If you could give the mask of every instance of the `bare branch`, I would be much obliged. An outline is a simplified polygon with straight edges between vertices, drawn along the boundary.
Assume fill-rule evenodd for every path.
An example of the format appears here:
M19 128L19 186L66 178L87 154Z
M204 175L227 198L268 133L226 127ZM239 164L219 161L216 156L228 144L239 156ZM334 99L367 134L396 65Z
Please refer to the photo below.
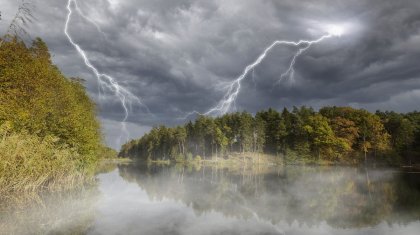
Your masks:
M5 38L10 37L23 37L25 36L30 38L30 37L27 31L28 28L30 23L32 23L35 18L34 17L32 13L33 5L32 3L27 1L28 0L22 0L20 5L19 6L16 14L10 24L6 33L6 34ZM0 41L0 47L3 41L3 40ZM0 20L1 18L1 13L0 15Z

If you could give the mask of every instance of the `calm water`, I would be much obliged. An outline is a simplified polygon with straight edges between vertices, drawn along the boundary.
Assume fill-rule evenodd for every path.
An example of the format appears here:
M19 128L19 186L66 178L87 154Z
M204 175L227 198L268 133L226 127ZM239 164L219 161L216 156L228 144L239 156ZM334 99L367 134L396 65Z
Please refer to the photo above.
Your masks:
M28 206L3 210L0 215L0 233L31 234L216 234L398 234L420 234L420 173L406 173L391 169L371 169L343 167L291 167L240 169L220 169L196 166L191 168L178 166L164 167L128 164L116 166L107 173L98 174L98 186L87 189L62 195L53 194L43 196Z

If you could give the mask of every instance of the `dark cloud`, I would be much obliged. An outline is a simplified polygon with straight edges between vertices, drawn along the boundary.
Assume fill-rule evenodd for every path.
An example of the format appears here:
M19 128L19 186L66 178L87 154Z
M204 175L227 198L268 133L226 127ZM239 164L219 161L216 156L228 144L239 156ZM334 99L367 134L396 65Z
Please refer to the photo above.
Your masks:
M239 76L246 65L252 62L274 40L316 39L325 33L324 24L348 24L352 26L344 36L326 40L310 49L297 60L295 81L284 81L277 86L272 86L287 67L288 63L296 48L283 46L275 48L260 65L243 82L243 87L236 103L239 110L245 109L254 112L267 107L279 108L296 105L311 105L318 107L325 105L350 105L374 110L378 108L405 111L418 109L418 103L412 100L420 98L420 1L416 0L353 0L301 0L262 0L93 0L79 2L80 8L100 26L104 34L99 33L94 26L75 14L70 25L70 31L75 40L86 50L92 61L100 70L113 76L135 94L141 97L154 115L146 114L143 109L135 108L129 120L131 129L137 126L144 130L153 125L162 124L172 125L184 121L176 119L193 110L205 111L215 105L224 95L223 85ZM63 30L66 14L66 0L34 1L36 21L30 28L31 36L40 36L49 44L55 62L66 75L85 77L88 91L96 100L98 89L95 79L66 39ZM101 100L97 99L101 111L100 116L106 126L108 139L112 139L117 129L109 127L113 123L118 122L123 116L119 103L110 93ZM16 1L6 1L1 7L3 19L0 23L2 33L16 10Z

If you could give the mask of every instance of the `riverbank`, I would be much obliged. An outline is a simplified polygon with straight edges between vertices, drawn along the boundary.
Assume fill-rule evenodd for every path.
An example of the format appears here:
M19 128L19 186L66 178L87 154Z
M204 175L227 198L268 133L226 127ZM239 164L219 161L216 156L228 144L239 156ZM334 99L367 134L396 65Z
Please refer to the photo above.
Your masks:
M87 93L82 79L67 77L62 74L57 66L53 64L46 44L40 38L36 38L31 44L25 43L19 38L8 35L0 38L2 45L0 49L0 141L0 200L5 201L16 196L24 196L45 191L62 191L80 186L94 181L95 167L101 156L106 157L115 152L104 147L100 125L97 119L97 109L95 104L90 98Z
M146 162L150 164L163 165L179 164L188 165L195 165L199 164L207 166L228 167L242 167L263 166L286 165L303 165L326 166L362 166L366 165L377 166L402 167L420 169L419 165L408 166L402 165L397 162L389 162L386 158L382 159L374 159L368 158L367 164L364 160L362 156L356 157L350 161L351 160L342 160L338 159L334 161L321 158L317 159L310 156L304 157L297 157L296 153L293 152L285 156L283 155L275 155L262 153L247 152L243 153L232 153L222 156L214 156L203 158L200 155L193 158L181 158L181 157L173 159L157 160L147 160ZM136 161L134 157L132 161Z
M220 156L216 156L205 158L200 157L202 156L197 156L193 158L187 159L189 158L178 158L174 160L167 159L165 160L147 160L147 163L151 164L162 165L169 165L173 163L178 164L192 165L201 164L205 165L226 166L259 165L278 165L283 164L283 161L277 157L273 155L264 154L260 153L234 153L222 157Z
M204 159L200 162L207 165L228 166L240 166L263 165L280 165L284 164L283 160L276 156L267 154L259 153L235 153L222 157L213 157L209 159Z
M93 179L94 168L95 162L85 163L81 162L81 155L69 147L58 143L56 138L49 137L41 138L24 132L18 133L9 133L4 130L0 132L0 170L0 200L11 194L16 194L29 193L41 190L55 191L69 189Z

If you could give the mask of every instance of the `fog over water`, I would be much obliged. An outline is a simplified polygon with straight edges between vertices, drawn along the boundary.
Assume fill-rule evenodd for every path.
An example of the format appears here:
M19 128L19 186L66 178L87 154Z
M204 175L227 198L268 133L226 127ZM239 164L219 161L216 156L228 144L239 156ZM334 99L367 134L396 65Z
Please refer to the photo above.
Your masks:
M126 164L116 167L98 175L98 184L90 189L59 197L51 195L41 199L43 206L4 210L0 220L0 230L11 231L16 234L28 234L28 230L42 233L61 234L73 233L80 234L379 234L417 234L420 229L420 182L417 178L418 174L402 172L394 169L370 169L346 167L305 167L301 166L279 167L262 167L227 169L198 166L167 166L163 167Z

